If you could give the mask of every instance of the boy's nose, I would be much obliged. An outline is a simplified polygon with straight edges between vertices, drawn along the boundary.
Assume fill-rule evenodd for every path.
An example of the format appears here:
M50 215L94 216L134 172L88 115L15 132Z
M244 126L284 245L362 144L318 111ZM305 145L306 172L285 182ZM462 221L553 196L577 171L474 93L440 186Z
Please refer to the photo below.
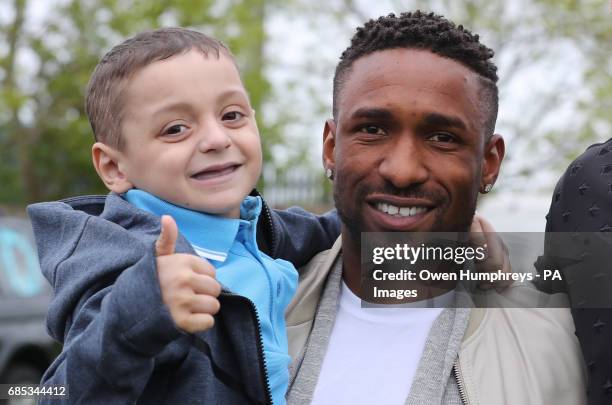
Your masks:
M211 125L201 129L202 133L200 137L199 150L204 153L228 148L232 143L231 137L229 135L222 127L215 125Z

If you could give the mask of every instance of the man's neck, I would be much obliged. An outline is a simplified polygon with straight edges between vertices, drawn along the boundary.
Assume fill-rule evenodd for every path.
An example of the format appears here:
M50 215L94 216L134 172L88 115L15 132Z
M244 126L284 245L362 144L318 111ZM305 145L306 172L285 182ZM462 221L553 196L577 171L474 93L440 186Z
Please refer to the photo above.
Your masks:
M353 235L343 223L341 232L342 238L342 262L343 260L342 274L343 280L349 289L357 296L363 299L369 297L366 293L362 291L362 274L361 251L361 235ZM406 301L418 301L425 298L433 298L439 296L455 288L457 283L453 281L446 281L438 282L434 285L428 285L418 281L414 281L414 286L410 287L418 291L417 297L413 299L406 299ZM396 301L388 303L398 303Z
M356 240L354 236L343 223L342 225L342 257L343 265L342 272L343 280L351 291L357 296L361 298L364 296L361 293L361 247L360 234Z

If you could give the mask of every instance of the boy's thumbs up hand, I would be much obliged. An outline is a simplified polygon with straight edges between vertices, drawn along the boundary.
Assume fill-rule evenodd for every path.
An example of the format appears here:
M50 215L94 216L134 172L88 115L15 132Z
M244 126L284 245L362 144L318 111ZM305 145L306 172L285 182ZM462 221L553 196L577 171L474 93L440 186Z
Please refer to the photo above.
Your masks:
M163 301L168 308L175 323L178 327L190 333L202 331L211 328L214 324L213 315L217 313L220 307L218 299L221 289L220 285L215 278L215 268L207 261L195 255L174 253L178 236L177 225L172 217L164 215L161 220L161 232L155 244L157 270Z
M155 244L156 256L162 256L174 254L176 243L178 236L178 229L176 223L172 217L168 215L164 215L161 219L161 229L160 234Z

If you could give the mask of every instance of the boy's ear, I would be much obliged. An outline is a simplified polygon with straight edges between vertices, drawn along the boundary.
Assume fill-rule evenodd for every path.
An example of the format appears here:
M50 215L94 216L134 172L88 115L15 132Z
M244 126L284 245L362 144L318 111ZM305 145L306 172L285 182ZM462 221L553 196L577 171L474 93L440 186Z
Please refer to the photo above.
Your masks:
M128 180L122 168L123 154L115 149L107 145L97 141L92 147L92 160L96 171L108 189L118 194L124 193L133 188L133 184Z
M328 119L325 124L324 128L323 137L323 142L322 155L323 165L325 169L330 169L333 173L335 169L335 142L336 124L333 119Z

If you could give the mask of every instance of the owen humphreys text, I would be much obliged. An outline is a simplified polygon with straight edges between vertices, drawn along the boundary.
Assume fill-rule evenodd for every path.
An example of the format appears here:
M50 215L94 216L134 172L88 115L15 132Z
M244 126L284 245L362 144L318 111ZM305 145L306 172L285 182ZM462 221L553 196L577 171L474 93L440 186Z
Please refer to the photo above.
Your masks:
M485 262L487 258L487 245L479 246L429 246L424 243L415 246L405 243L398 243L394 246L376 247L372 248L371 262L375 265L384 265L392 261L393 265L370 269L370 274L368 286L371 290L365 293L370 297L376 299L390 299L403 300L407 298L419 298L419 288L405 288L408 286L429 285L441 282L453 282L451 286L460 281L488 282L507 281L530 282L540 277L538 273L505 271L501 269L488 269L484 271L475 267L477 263ZM561 273L557 270L544 271L543 277L554 280L561 280ZM405 267L424 267L432 264L437 270L430 268L408 269ZM449 270L440 272L439 267Z

